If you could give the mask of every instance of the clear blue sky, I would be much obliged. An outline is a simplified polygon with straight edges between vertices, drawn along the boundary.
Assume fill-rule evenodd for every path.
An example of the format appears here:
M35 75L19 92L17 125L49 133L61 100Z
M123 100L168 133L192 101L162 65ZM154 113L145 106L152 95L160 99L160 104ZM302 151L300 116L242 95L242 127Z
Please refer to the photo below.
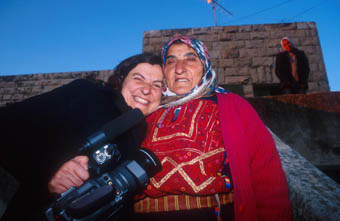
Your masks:
M141 52L143 32L150 30L215 26L212 8L205 0L179 0L163 1L157 0L68 0L0 0L0 75L8 75L81 71L111 69L123 59L127 57ZM217 17L218 25L235 25L311 21L316 21L330 86L332 91L340 91L339 53L340 49L340 0L257 0L241 0L235 1L219 0L218 2L226 9L233 13L232 17L221 10L217 10Z

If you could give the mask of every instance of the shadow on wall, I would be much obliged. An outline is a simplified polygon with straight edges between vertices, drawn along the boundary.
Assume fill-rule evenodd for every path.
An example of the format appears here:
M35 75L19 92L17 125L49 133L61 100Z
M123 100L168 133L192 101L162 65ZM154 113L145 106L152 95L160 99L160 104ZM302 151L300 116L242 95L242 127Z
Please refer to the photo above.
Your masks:
M297 151L314 165L324 171L335 180L339 183L340 177L340 93L324 93L320 94L300 95L286 95L274 97L258 98L249 98L247 99L256 110L261 118L270 129L281 138L283 142L287 144Z
M289 189L289 195L293 210L293 220L326 220L324 221L333 220L339 220L340 214L340 185L335 182L314 166L312 164L286 144L282 142L280 138L272 133L275 142L280 156L283 169L286 175Z

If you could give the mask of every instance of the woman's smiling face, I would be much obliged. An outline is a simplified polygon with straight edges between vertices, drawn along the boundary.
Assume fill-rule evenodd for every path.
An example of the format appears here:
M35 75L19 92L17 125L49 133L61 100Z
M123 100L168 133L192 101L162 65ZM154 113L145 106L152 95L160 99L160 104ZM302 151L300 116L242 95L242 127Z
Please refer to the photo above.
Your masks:
M122 90L121 92L125 100L130 107L134 108L138 108L142 111L145 116L153 112L157 107L160 103L162 89L163 75L162 69L160 65L154 65L147 63L140 63L134 68L129 72L123 83Z

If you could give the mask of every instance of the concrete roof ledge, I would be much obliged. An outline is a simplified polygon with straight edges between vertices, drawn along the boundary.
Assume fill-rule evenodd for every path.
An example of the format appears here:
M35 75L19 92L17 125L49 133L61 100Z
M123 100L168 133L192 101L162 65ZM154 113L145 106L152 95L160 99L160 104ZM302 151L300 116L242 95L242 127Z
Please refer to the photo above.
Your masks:
M311 163L285 143L268 128L269 131L271 132L275 142L280 156L283 169L285 171L290 193L290 198L293 209L293 220L338 220L340 216L340 185L338 184L314 166Z

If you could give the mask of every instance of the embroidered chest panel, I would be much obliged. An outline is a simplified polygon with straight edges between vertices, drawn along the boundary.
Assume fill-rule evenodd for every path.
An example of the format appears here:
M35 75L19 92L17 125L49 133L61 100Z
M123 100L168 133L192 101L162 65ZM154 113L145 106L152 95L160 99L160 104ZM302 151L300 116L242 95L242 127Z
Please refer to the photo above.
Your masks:
M196 99L185 104L180 107L159 110L152 115L147 119L149 128L147 136L142 146L150 149L158 156L163 166L163 170L150 180L150 184L145 192L148 195L155 197L171 193L176 194L182 193L207 195L227 191L224 178L220 174L221 167L226 160L225 150L218 118L218 108L215 102L207 100L202 100Z

